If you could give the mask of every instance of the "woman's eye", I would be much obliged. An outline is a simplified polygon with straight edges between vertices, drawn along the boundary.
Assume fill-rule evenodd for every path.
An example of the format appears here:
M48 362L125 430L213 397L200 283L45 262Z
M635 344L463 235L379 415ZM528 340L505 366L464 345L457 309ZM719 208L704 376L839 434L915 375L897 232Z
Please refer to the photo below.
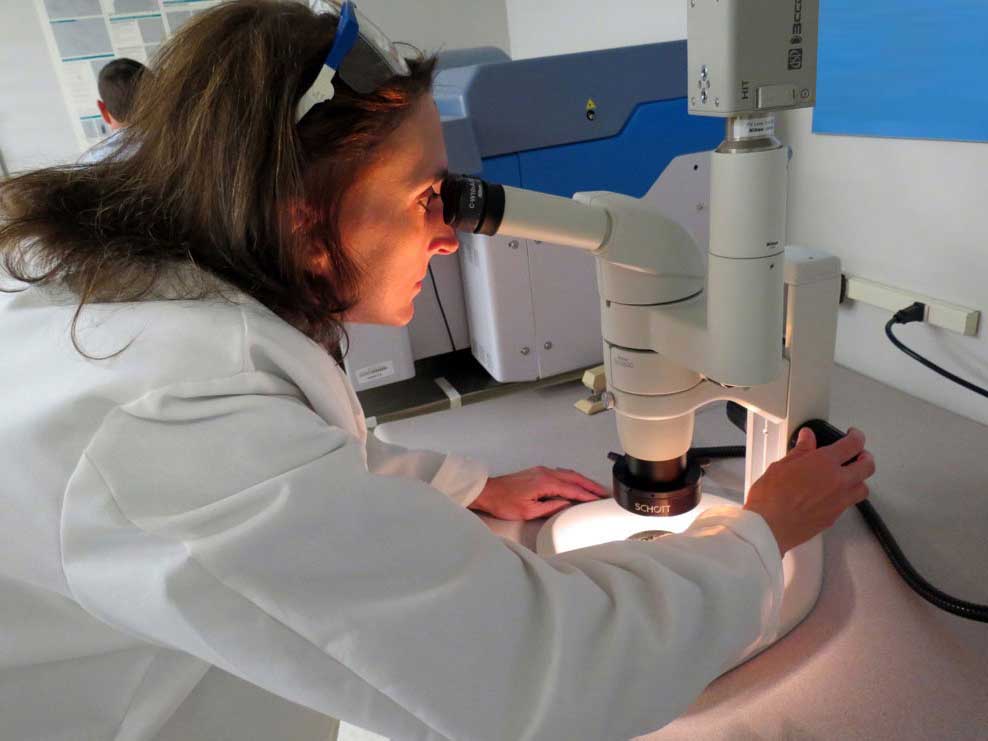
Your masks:
M430 189L424 198L419 202L424 210L429 211L430 208L434 200L440 198L440 193L436 192L434 188L430 188Z

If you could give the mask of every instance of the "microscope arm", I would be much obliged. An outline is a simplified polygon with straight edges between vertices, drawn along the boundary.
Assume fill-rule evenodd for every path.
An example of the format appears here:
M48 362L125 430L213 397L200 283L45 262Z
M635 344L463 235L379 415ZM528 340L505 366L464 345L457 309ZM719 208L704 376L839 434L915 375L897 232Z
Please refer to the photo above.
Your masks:
M601 295L608 300L638 306L669 304L698 295L703 289L704 262L700 250L690 235L681 225L635 198L607 192L578 193L571 199L490 183L471 176L451 176L443 183L444 218L453 228L478 234L508 236L582 249L598 258Z

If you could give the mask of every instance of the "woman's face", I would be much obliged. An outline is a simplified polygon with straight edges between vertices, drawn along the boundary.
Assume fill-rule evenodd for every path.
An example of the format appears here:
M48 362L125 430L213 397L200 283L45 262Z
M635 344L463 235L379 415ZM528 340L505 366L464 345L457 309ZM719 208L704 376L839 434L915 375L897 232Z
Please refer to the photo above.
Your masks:
M459 247L455 232L443 222L441 200L438 194L447 169L447 159L438 112L431 96L425 95L416 105L402 125L391 134L351 188L344 194L341 204L340 235L344 247L360 267L362 273L358 302L343 318L351 322L404 326L410 321L414 313L413 300L421 290L430 259L437 254L451 254Z

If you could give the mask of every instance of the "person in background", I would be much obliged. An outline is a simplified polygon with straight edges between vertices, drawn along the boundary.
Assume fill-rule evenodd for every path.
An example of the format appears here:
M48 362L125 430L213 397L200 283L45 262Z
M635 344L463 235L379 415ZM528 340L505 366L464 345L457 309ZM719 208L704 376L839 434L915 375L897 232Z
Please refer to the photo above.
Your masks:
M98 78L98 89L100 97L97 104L104 121L113 133L81 156L79 164L89 164L99 162L120 148L121 140L120 131L129 123L136 96L138 86L148 69L139 62L129 58L119 58L111 61L101 69Z
M0 738L27 741L66 739L161 741L328 739L336 732L332 716L397 741L600 741L640 736L682 714L708 683L779 630L785 553L830 526L846 508L866 497L874 463L860 431L819 450L810 431L752 487L745 506L708 510L685 532L653 542L614 542L546 558L492 533L472 510L523 521L608 495L602 486L573 471L543 467L492 477L478 461L386 444L368 431L360 403L339 364L344 321L402 326L409 322L432 256L456 252L457 236L444 221L441 188L448 166L439 114L431 92L435 59L406 59L350 5L317 15L300 1L238 0L202 12L161 48L121 142L129 152L94 165L42 169L0 183L0 269L18 282L0 295L0 388L5 390L0 436ZM511 420L504 421L501 445L516 445Z

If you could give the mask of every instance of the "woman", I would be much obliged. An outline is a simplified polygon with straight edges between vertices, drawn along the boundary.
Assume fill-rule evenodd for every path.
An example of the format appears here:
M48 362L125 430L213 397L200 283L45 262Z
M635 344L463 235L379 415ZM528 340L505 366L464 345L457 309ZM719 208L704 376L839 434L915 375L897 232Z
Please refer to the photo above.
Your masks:
M467 507L514 519L537 517L605 494L598 485L573 472L539 469L492 480L473 462L387 446L367 434L359 404L337 363L342 321L407 324L430 257L455 251L457 240L442 220L438 192L446 164L438 116L430 98L432 61L402 62L366 25L350 50L336 14L316 15L294 1L242 0L206 12L164 47L126 135L126 152L97 165L32 172L0 185L4 269L25 287L0 299L1 382L9 391L0 436L2 484L0 706L5 738L325 738L330 715L396 739L612 739L645 733L676 717L720 670L775 631L782 581L780 555L830 525L843 509L865 496L873 464L860 433L817 451L810 433L752 489L746 509L705 513L687 533L655 543L614 543L546 560L492 535Z

